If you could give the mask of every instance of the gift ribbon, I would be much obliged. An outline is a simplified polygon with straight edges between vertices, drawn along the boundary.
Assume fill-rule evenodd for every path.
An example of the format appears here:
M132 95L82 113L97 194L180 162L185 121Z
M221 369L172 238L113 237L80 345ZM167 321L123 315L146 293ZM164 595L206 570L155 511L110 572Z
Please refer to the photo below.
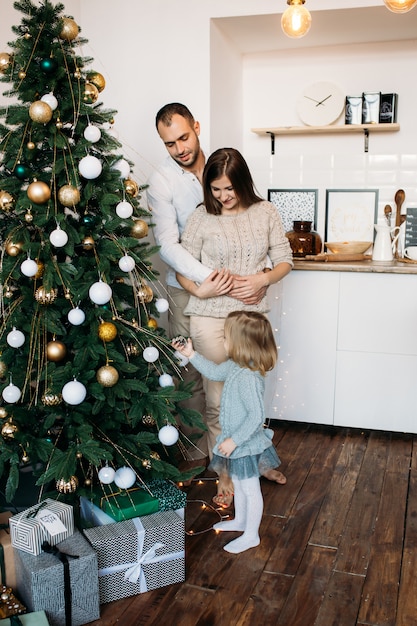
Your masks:
M71 626L72 620L71 609L72 599L70 579L70 573L68 556L74 559L79 559L79 555L71 555L63 552L58 549L57 546L52 546L45 540L42 545L43 552L56 556L63 564L64 572L64 590L65 612L65 616L66 626Z
M184 558L185 554L184 550L163 555L155 556L156 550L166 545L158 542L142 556L145 533L145 530L142 523L138 517L131 520L134 524L137 530L138 548L138 554L137 561L133 563L122 564L100 569L97 575L102 576L125 570L125 574L124 579L136 584L139 580L140 590L140 594L147 591L147 584L145 575L141 566L147 564L168 562L180 558Z

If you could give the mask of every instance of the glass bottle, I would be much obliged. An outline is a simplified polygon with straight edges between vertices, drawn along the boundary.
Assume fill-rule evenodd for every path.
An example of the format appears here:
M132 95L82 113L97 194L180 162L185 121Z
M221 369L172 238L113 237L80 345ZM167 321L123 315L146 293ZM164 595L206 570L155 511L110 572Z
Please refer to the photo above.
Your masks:
M322 250L322 241L320 236L317 232L312 230L312 221L293 221L293 230L286 233L288 239L292 250L294 258L301 258L307 255L318 255Z

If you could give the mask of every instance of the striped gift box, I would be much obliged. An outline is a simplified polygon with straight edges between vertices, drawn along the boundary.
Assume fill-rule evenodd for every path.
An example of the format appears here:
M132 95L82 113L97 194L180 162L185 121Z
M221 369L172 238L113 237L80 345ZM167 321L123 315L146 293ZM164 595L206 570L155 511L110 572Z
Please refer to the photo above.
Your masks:
M72 506L66 504L52 499L46 499L40 503L14 516L9 519L11 542L14 547L28 553L32 554L36 556L42 553L42 543L47 540L50 545L56 545L70 536L74 534L74 525L73 510ZM56 515L64 526L65 530L52 535L45 527L39 518L47 509Z

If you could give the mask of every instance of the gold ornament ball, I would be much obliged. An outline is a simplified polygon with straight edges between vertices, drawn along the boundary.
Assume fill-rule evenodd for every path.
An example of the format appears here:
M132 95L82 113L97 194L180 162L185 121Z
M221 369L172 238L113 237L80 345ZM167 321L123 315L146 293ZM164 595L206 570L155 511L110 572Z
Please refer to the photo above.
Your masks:
M145 238L148 234L148 229L149 231L148 225L145 221L140 219L135 219L134 222L130 232L131 236L137 239Z
M158 452L154 451L153 451L151 452L150 453L150 457L155 460L160 460L161 457L160 456Z
M90 487L92 483L91 479L87 478L86 480L85 478L84 484L86 487Z
M45 267L43 263L36 259L38 269L37 273L33 276L33 279L38 279L42 277L43 276Z
M14 199L12 195L8 192L3 190L0 190L0 207L3 211L7 212L12 208L14 203Z
M26 77L26 72L22 70L18 72L18 78L22 80Z
M54 362L58 362L64 359L67 353L67 349L64 343L60 341L56 340L51 340L53 341L48 342L46 346L46 355L48 360Z
M32 223L33 219L33 216L30 210L28 210L25 214L24 218L27 224L28 223Z
M119 373L113 366L107 365L101 367L97 372L96 377L98 382L104 387L111 387L117 384L119 377Z
M59 119L57 120L55 125L58 130L61 130L63 127L63 122Z
M137 295L140 301L144 303L148 303L152 301L153 297L153 292L151 288L147 285L144 285L138 289Z
M74 73L74 78L79 79L80 79L82 75L80 70L78 69L76 69Z
M7 298L11 298L13 295L13 293L11 289L9 288L7 288L4 293L5 297Z
M99 92L97 88L93 83L87 82L86 82L84 90L83 98L84 102L88 104L92 104L96 102L99 96Z
M29 456L25 453L22 456L21 461L24 463L28 463L30 460Z
M106 84L105 79L101 73L95 72L91 72L86 75L88 76L87 77L88 81L92 83L96 87L99 92L102 92L104 89Z
M59 479L56 483L56 488L59 493L66 494L71 493L75 493L78 487L78 481L77 477L73 475L68 479L63 478Z
M26 146L28 150L32 150L36 147L34 142L30 141L29 141Z
M68 184L60 188L58 192L58 199L63 206L68 207L72 207L76 205L80 200L80 193L78 189L72 185Z
M113 323L109 322L100 322L98 329L98 334L99 338L106 342L110 342L114 340L118 333L117 327Z
M151 470L152 469L152 465L150 460L146 459L145 458L142 462L142 466L147 470Z
M79 32L79 28L77 24L73 19L69 18L62 18L62 26L61 31L59 37L65 41L72 41L78 36Z
M147 426L152 427L156 425L156 422L153 416L149 414L142 416L142 423Z
M52 118L53 112L49 104L41 100L39 100L32 103L29 108L29 115L32 121L39 123L45 124L49 122Z
M48 407L56 406L60 405L62 402L62 395L60 394L55 394L51 392L48 390L42 395L41 400L42 404L45 406L50 406Z
M27 196L33 203L38 204L44 204L50 199L51 195L51 191L49 186L45 182L41 181L34 181L28 186L27 191Z
M158 324L156 319L151 317L150 317L147 322L147 325L149 329L155 330L158 328Z
M9 68L10 64L11 58L10 54L3 52L4 53L0 53L0 73L3 73Z
M1 434L3 438L5 440L14 438L16 432L18 432L18 427L12 422L7 421L2 427L1 430Z
M88 236L83 239L82 244L84 250L89 251L93 249L95 244L93 237L89 236Z
M127 177L124 181L124 185L126 193L133 197L137 196L139 191L139 187L137 183L133 180Z
M23 243L21 242L13 243L15 242L8 241L5 246L6 253L10 256L14 257L19 255L22 251Z
M7 411L4 407L0 407L0 419L4 419L8 416L8 412Z
M47 305L53 303L57 297L57 289L52 289L48 291L42 286L35 291L35 298L40 304Z

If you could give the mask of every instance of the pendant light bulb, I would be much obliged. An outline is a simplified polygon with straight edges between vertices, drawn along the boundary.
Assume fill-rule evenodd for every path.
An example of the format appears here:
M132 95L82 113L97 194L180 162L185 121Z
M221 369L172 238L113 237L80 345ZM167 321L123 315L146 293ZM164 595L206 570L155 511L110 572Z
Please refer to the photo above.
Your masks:
M309 30L311 26L311 13L303 5L305 4L305 0L287 0L288 7L282 15L281 22L282 30L288 37L295 38L303 37Z
M386 7L391 11L395 13L405 13L409 11L417 4L417 0L384 0Z

